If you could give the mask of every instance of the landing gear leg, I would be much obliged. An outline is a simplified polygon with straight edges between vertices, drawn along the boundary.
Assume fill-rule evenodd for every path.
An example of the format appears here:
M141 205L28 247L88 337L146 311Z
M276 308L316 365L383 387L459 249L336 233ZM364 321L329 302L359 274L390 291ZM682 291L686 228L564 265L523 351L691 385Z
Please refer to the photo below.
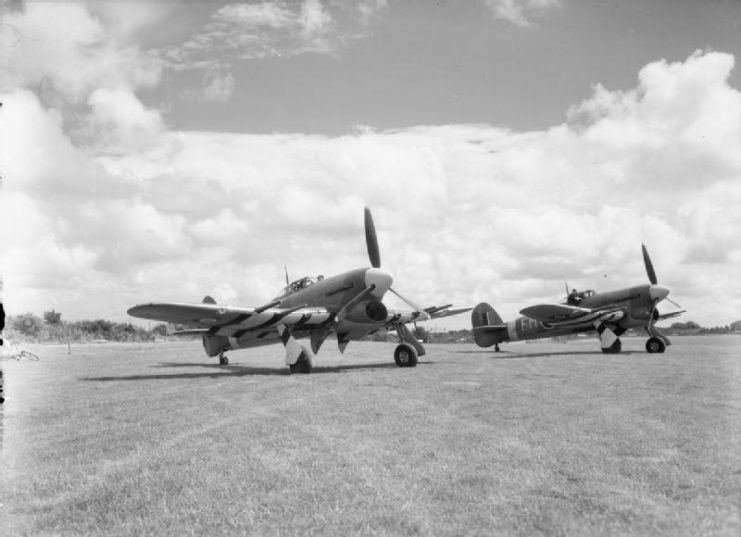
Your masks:
M661 353L665 352L667 346L671 344L670 340L653 326L651 323L646 329L650 336L646 343L646 349L648 353Z
M394 352L394 359L398 367L415 367L418 362L418 357L425 355L425 349L408 329L405 324L399 324L396 326L397 334L399 335L400 343L396 348Z
M219 364L222 365L227 365L229 364L229 360L228 359L222 351L220 354L219 352Z
M498 353L499 351L500 353L500 348L498 343L495 343L495 346L494 351Z

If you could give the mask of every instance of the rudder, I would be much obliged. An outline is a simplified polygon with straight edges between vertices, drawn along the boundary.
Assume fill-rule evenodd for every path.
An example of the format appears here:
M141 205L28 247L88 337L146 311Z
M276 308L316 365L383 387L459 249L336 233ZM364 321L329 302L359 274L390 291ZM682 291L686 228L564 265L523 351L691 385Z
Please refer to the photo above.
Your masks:
M473 329L480 326L497 325L504 324L502 319L492 306L487 303L481 302L472 311L472 323Z
M479 303L473 310L471 316L474 338L477 345L481 347L489 347L503 341L508 340L507 335L506 326L500 316L489 303Z

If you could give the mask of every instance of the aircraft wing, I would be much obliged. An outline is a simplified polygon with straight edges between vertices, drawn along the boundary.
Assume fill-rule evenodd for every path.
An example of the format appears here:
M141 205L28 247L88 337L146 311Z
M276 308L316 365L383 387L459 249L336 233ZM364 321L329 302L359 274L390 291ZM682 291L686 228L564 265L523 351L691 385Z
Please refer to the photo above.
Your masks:
M385 324L389 328L394 328L400 324L404 324L412 322L420 322L428 320L450 316L470 311L472 307L452 307L452 305L446 305L446 306L426 308L424 311L414 311L388 310L387 320Z
M525 316L544 323L550 323L574 320L593 312L593 310L568 305L558 304L541 304L522 309L520 313Z
M448 305L425 308L425 312L428 314L431 319L440 318L455 315L469 311L473 309L472 307L462 306L464 307L453 307L452 304L446 304Z
M206 333L231 337L239 337L248 332L274 330L276 325L283 324L288 327L303 328L331 323L336 315L323 308L301 306L293 308L264 307L260 308L245 308L203 303L199 304L177 303L151 303L131 307L127 313L135 317L183 325L187 328L175 334L193 334Z

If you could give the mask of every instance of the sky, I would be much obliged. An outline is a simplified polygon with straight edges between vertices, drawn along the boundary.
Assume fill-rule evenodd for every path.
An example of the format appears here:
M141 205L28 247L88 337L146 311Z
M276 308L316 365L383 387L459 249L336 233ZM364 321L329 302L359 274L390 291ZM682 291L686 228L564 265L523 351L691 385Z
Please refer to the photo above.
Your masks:
M741 319L741 79L739 72L741 2L734 0L624 0L454 0L446 2L375 0L315 0L240 2L172 1L24 2L0 0L0 270L7 313L57 311L67 320L102 318L134 322L124 312L134 304L153 301L198 302L208 293L224 304L256 307L269 301L284 284L284 264L291 276L330 275L369 264L363 235L363 206L373 209L383 266L394 275L395 288L421 305L491 303L506 321L532 304L561 302L565 288L608 290L647 282L640 244L648 246L659 281L687 312L681 319L713 327ZM471 321L464 315L433 322L433 328L465 328ZM389 296L389 307L405 306ZM676 309L663 302L661 312Z

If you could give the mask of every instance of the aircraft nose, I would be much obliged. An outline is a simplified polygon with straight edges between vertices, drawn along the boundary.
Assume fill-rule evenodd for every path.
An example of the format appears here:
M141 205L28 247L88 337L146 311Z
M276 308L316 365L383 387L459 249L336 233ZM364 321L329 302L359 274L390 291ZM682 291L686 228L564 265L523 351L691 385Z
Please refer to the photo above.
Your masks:
M385 270L378 268L371 268L366 271L365 277L365 281L367 288L375 284L375 288L371 294L375 297L381 299L391 286L394 278Z
M649 293L651 297L654 301L659 301L664 299L668 296L670 292L668 288L658 285L651 285L649 289Z

